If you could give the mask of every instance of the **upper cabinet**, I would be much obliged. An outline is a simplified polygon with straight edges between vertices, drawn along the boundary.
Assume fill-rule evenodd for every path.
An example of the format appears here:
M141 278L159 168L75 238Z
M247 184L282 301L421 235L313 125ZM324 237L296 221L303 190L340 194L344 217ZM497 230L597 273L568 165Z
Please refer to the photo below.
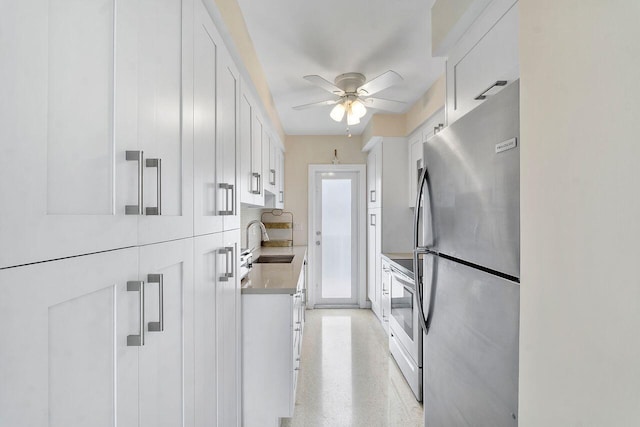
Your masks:
M4 10L3 22L22 22L11 29L13 42L6 46L2 57L11 65L0 70L0 87L4 101L0 107L0 194L4 195L0 209L0 267L15 265L190 236L193 228L192 185L193 146L189 126L182 126L183 115L190 115L188 98L181 98L190 75L183 67L183 58L188 58L189 49L183 46L183 33L190 31L191 24L180 0L126 2L115 7L115 0L88 2L70 0L65 2L52 2L43 8L37 1L19 2Z
M239 131L238 115L239 109L239 76L221 39L208 14L200 2L196 2L200 11L196 15L196 20L194 39L194 154L195 173L194 178L195 234L200 235L239 227L238 183L236 181L236 171L239 159L236 142Z
M369 151L367 159L367 205L368 209L379 208L380 206L380 197L382 181L382 144L379 143Z
M415 206L417 191L419 182L418 181L421 176L423 170L424 156L423 144L444 128L445 116L444 108L442 108L435 113L420 127L415 130L408 138L408 159L409 170L408 168L409 181L408 206L413 209Z
M264 195L262 189L262 122L256 117L256 106L255 102L244 85L241 85L240 108L240 138L239 142L240 146L240 202L253 205L264 205Z
M464 34L447 54L448 58L446 68L446 102L447 124L450 124L482 103L484 99L496 93L509 83L519 78L518 39L518 9L516 0L493 0L479 15L468 28Z

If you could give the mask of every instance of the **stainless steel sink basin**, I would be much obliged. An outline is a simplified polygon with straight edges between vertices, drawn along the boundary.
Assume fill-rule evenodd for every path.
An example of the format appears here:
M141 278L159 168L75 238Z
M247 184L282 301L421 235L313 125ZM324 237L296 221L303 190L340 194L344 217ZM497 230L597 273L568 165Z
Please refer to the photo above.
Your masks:
M295 255L260 255L257 259L253 260L253 263L291 263Z

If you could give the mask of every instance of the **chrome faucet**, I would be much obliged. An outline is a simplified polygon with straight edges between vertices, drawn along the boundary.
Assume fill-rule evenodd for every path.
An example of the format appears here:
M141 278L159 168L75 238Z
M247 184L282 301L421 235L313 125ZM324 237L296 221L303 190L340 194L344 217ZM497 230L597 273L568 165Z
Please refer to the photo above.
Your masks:
M259 220L253 220L248 223L248 224L246 228L246 241L247 249L250 251L254 249L250 247L249 242L249 231L252 225L257 224L259 224L261 228L262 234L262 239L265 241L269 241L269 237L267 233L265 225Z

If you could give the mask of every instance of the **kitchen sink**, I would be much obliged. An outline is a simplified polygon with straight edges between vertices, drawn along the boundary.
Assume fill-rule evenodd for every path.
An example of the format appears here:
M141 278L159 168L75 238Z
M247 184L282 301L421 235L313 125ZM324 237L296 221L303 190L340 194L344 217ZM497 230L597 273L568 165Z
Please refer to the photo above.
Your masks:
M291 263L295 255L260 255L257 259L253 260L253 263Z

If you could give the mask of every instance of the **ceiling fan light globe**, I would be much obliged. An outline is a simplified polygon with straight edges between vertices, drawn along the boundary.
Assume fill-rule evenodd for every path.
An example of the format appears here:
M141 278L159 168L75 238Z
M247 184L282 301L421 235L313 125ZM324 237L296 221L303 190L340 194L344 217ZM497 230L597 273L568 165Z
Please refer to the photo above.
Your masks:
M359 118L363 118L367 111L366 108L362 102L358 100L355 100L351 105L351 113Z
M334 108L330 111L330 116L333 120L337 122L341 122L343 120L345 112L346 111L344 105L341 103L334 105Z
M349 126L356 125L360 123L360 118L356 115L350 112L347 115L347 123Z

